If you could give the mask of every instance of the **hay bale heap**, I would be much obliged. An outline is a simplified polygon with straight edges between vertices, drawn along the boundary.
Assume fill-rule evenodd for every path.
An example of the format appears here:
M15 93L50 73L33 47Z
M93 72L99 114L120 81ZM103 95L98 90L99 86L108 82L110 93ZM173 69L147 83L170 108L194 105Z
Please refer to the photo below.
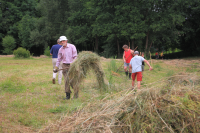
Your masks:
M200 84L192 85L188 84L175 87L176 83L160 87L144 88L136 92L127 90L113 95L107 96L102 100L90 103L85 107L78 110L71 115L67 116L63 119L55 124L50 125L40 132L58 132L62 133L69 132L75 133L79 132L84 133L89 132L94 133L109 132L140 133L151 133L168 133L168 132L172 133L176 132L181 133L189 133L193 132L195 133L199 133L200 129ZM179 79L184 78L184 77L179 76ZM167 80L162 82L168 82Z
M104 80L104 73L102 67L101 68L100 57L98 55L92 52L88 51L84 51L79 53L77 59L71 64L68 75L70 80L70 84L74 90L74 95L76 99L78 97L79 87L84 78L86 78L86 76L89 70L93 70L96 76L97 82L98 80L99 88L102 89L105 87Z

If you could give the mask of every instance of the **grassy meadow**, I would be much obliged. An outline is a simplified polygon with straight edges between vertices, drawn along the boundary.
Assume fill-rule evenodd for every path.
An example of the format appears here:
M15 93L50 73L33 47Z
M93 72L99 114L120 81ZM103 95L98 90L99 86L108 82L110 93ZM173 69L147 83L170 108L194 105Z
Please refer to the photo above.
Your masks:
M102 92L98 89L97 82L95 78L95 74L91 71L87 76L87 77L81 85L81 88L78 99L73 99L73 93L70 100L62 100L65 96L64 89L64 76L60 86L56 78L56 84L52 84L52 65L51 58L41 58L19 59L15 59L11 57L0 57L0 132L43 132L43 128L51 124L61 121L67 116L71 116L79 110L90 105L101 103L103 99L105 103L110 101L113 98L108 96L128 91L131 87L131 81L125 75L122 68L116 73L117 68L122 64L122 60L116 59L109 59L101 58L101 62L105 75L105 81L107 85L107 90ZM144 71L143 79L141 89L146 88L157 88L170 83L169 78L175 75L181 75L186 74L186 84L187 81L193 85L194 80L200 79L200 73L199 58L194 59L168 60L155 60L149 61L152 65L154 69L153 71ZM195 79L190 79L189 75L195 75ZM195 86L199 88L200 84L199 81ZM147 64L144 70L148 69ZM177 82L176 86L179 86L178 81ZM168 82L163 82L167 80Z

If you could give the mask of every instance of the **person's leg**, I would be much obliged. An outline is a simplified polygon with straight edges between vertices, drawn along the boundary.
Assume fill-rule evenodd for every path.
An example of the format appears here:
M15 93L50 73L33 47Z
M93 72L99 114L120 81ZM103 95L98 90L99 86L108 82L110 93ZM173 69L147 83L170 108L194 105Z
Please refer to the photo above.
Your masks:
M142 76L143 78L144 66L144 65L142 65Z
M70 67L70 65L64 64L62 66L63 70L64 68L63 73L62 71L65 81L65 87L66 99L70 99L70 95L71 91L70 88L68 75L68 71Z
M142 72L137 72L137 83L138 89L140 89L142 78Z
M60 70L58 73L58 83L61 84L62 80L62 70ZM59 69L63 69L62 68L62 61L59 66Z
M55 68L56 64L57 58L52 58L53 70ZM55 84L56 74L58 74L53 72L53 76L52 80L53 84Z
M136 73L132 73L132 89L134 89L135 79Z
M127 65L127 63L124 63L124 67L125 75L128 76Z
M132 71L132 70L129 66L129 79L131 79Z
M134 88L135 81L133 79L132 82L132 88Z
M140 90L141 81L137 81L138 90L139 88Z

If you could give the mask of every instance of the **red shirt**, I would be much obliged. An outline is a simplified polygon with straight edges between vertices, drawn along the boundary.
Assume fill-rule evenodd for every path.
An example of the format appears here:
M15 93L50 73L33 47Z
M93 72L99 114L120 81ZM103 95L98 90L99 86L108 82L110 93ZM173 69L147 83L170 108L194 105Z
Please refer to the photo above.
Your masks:
M130 62L133 57L133 55L131 53L130 48L128 51L124 51L124 55L126 62L126 63L130 63Z

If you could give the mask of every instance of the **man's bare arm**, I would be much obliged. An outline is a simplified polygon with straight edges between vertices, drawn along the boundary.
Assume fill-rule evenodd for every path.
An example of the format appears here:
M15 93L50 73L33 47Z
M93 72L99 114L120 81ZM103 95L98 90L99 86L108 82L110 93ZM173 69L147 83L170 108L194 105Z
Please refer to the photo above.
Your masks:
M133 55L134 54L134 50L131 50L131 54Z
M144 61L149 67L150 72L152 69L153 71L153 69L147 60L144 60Z
M125 58L125 54L123 52L123 61L126 62Z

